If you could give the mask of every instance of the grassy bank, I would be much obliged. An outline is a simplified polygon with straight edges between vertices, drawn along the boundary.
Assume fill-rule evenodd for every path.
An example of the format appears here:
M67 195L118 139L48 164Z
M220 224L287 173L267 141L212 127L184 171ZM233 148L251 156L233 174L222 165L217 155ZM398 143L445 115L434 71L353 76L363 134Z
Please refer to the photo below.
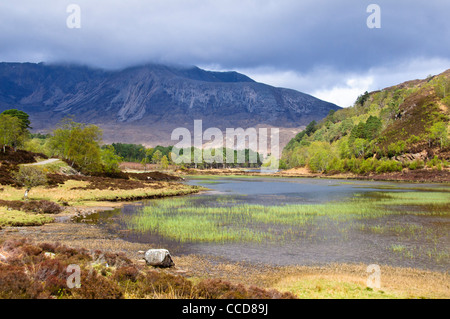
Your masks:
M199 192L202 188L183 184L178 182L164 181L141 182L133 179L127 180L121 179L81 177L86 180L69 179L60 181L55 185L33 187L29 193L29 200L24 201L24 188L8 185L2 185L0 192L0 226L34 226L41 225L54 221L53 214L60 214L64 207L69 207L83 209L87 207L114 207L121 203L128 201L185 195ZM52 216L44 213L52 205L59 209L51 212ZM67 214L76 211L66 209L63 214ZM51 163L52 166L59 167L60 163ZM57 178L62 175L54 174L53 179Z
M87 187L90 183L86 181L68 180L62 184L52 188L44 187L36 187L32 189L29 195L30 199L38 200L42 199L60 203L65 203L69 205L83 205L90 202L105 201L121 201L136 200L148 198L157 198L169 196L184 195L198 192L200 188L173 182L159 182L142 187L133 189L91 189ZM25 190L9 186L5 186L1 192L4 200L19 200L23 199L24 191Z
M5 207L0 207L0 227L13 226L39 226L48 223L53 222L54 218L51 216L43 214L38 214L16 210L9 209Z

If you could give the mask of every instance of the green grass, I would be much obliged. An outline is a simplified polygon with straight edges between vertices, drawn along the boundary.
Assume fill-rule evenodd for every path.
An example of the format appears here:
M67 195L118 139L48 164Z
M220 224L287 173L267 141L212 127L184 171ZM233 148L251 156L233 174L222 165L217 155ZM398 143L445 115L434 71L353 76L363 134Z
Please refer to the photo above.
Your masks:
M0 226L39 226L44 224L53 222L55 218L46 215L30 213L21 211L14 210L10 210L5 207L0 207Z
M433 249L429 249L426 253L429 258L434 260L438 263L442 262L447 261L450 259L450 253L446 251L444 251L438 250L435 246Z
M204 242L220 242L241 240L244 241L257 240L258 234L248 229L232 229L228 229L226 225L222 225L207 216L198 216L194 218L190 215L179 215L168 218L158 215L158 213L151 213L147 212L146 216L134 222L133 229L140 231L156 231L167 238L178 240L183 242L187 241Z
M429 235L422 226L411 224L361 226L358 222L381 218L392 214L433 215L448 215L450 211L448 204L448 194L436 192L426 193L408 192L395 193L373 193L377 196L358 196L339 202L330 202L322 204L303 204L273 205L269 206L250 204L240 204L239 200L218 197L215 203L204 201L205 197L174 198L169 201L163 200L154 201L152 205L142 208L141 213L128 218L127 223L129 228L139 232L150 232L157 233L165 237L183 242L227 242L231 241L254 242L260 242L267 239L280 241L298 238L314 229L321 227L334 227L346 237L350 229L355 228L377 234L391 233L409 238L416 238L424 232L428 239L434 236L432 230ZM409 210L397 209L401 206L414 209Z
M313 279L301 279L295 280L291 278L288 278L277 285L276 288L282 291L288 291L302 299L400 299L405 297L402 294L390 292L386 292L382 290L369 288L362 284L351 282L339 281L319 278Z
M89 185L89 182L81 181L69 180L55 188L49 188L42 186L32 188L29 194L30 199L34 199L39 200L43 199L56 202L66 202L72 205L82 205L87 202L98 201L119 201L134 200L146 198L158 198L191 194L197 193L205 188L180 184L174 184L167 182L159 182L164 186L161 188L155 188L151 185L144 188L139 188L126 190L108 189L78 189ZM4 186L4 192L6 195L5 199L12 200L19 200L23 199L24 189L15 188L11 186Z
M392 245L391 246L391 250L394 252L402 252L406 250L406 247L404 245L394 244Z
M411 249L401 244L392 244L390 248L391 251L404 257L411 259L415 258L414 257L413 249Z

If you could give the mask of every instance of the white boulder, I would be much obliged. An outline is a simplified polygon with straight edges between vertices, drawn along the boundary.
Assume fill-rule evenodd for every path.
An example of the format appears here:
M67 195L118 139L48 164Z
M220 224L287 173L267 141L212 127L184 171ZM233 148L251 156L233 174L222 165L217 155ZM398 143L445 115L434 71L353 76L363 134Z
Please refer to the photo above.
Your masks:
M164 249L150 249L145 252L144 258L147 264L156 267L161 267L166 268L171 267L175 265L168 250Z

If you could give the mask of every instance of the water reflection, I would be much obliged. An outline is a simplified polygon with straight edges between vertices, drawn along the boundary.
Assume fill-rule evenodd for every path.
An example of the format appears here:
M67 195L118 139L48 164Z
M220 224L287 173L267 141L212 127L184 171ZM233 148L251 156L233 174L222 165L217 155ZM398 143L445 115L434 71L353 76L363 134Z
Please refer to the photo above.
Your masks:
M413 210L426 208L395 206L397 213L374 218L364 218L344 220L337 220L324 216L315 219L313 223L297 229L282 241L268 240L257 242L241 242L207 243L182 242L165 238L154 232L139 233L128 230L126 221L139 212L142 207L152 206L155 201L144 201L131 205L125 205L122 209L108 212L103 212L93 217L92 222L98 222L111 231L119 233L122 238L130 241L151 243L170 250L174 254L191 254L212 255L234 261L243 261L281 265L313 265L337 262L358 263L362 262L449 271L449 247L450 213L447 205L429 207L442 210L431 215L427 210L424 214L410 214ZM347 201L357 194L363 198L379 200L385 192L397 192L414 191L422 196L421 189L429 191L442 191L446 187L438 184L418 184L316 179L270 178L245 178L190 179L187 183L206 187L212 190L202 194L190 195L184 203L188 208L197 206L218 207L225 205L257 205L316 204ZM255 224L251 227L270 227L274 234L285 231L282 225ZM176 201L173 197L163 201Z

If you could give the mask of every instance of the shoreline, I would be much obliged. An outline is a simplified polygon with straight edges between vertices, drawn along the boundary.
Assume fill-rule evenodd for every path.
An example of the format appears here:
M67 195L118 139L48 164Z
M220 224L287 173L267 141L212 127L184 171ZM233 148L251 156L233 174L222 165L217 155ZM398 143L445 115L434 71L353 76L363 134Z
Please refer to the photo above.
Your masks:
M253 172L242 169L209 169L205 170L195 169L188 169L184 171L178 170L174 172L185 177L194 176L243 176L266 177L306 178L331 179L343 179L350 180L400 182L416 183L420 184L429 183L445 184L450 183L450 170L446 169L438 170L432 169L405 170L398 172L375 174L361 175L350 173L327 174L319 173L313 173L305 168L285 170L279 172L264 174L266 173Z
M219 279L237 283L243 283L257 285L267 289L280 289L284 291L289 291L301 284L313 285L301 289L310 289L313 298L323 298L320 291L315 292L316 287L324 287L325 291L341 289L341 285L351 284L364 291L368 274L366 270L368 265L362 264L333 264L310 266L295 265L287 266L260 265L229 261L210 256L184 255L180 256L172 256L176 266L167 272L196 280L201 279ZM124 240L117 234L112 234L99 226L80 222L72 222L73 218L88 216L103 211L113 210L137 201L132 199L119 199L104 201L90 201L85 205L75 205L67 207L59 214L55 215L55 222L39 226L7 227L0 229L0 239L13 239L26 238L36 243L57 242L72 248L85 248L91 251L98 250L104 252L123 253L135 263L140 264L144 263L142 252L152 248L160 248L151 243L136 243ZM450 281L448 272L444 272L421 269L389 266L383 265L382 269L385 286L382 286L383 292L392 293L399 298L450 298ZM188 195L187 193L176 195L152 196L138 200ZM300 176L288 176L277 174L275 177L312 178L308 175ZM266 176L259 174L241 174L249 176ZM215 176L227 176L224 174L203 174ZM330 178L327 176L315 176L319 178ZM331 288L326 288L329 284L336 285ZM205 190L199 189L195 193L199 193Z
M349 291L356 289L364 294L368 292L366 286L368 277L367 264L361 263L331 263L324 265L297 265L281 266L257 263L239 262L232 262L222 258L191 254L187 255L171 255L176 266L163 271L168 273L182 276L195 281L203 279L217 279L231 282L237 284L253 285L266 289L276 289L282 291L298 291L297 286L301 285L303 290L309 293L305 298L333 298L333 295L321 295L326 292L331 294L340 292L348 286ZM47 224L40 226L18 227L8 227L0 230L0 238L13 240L26 238L34 243L59 243L68 247L77 249L82 248L92 252L99 251L106 253L122 253L134 263L144 265L142 252L157 247L151 243L140 243L130 242L120 238L118 234L112 234L97 225L67 221ZM381 293L373 298L382 298L392 296L403 299L416 298L450 298L450 277L448 272L415 268L400 267L385 265L380 265L381 271Z

